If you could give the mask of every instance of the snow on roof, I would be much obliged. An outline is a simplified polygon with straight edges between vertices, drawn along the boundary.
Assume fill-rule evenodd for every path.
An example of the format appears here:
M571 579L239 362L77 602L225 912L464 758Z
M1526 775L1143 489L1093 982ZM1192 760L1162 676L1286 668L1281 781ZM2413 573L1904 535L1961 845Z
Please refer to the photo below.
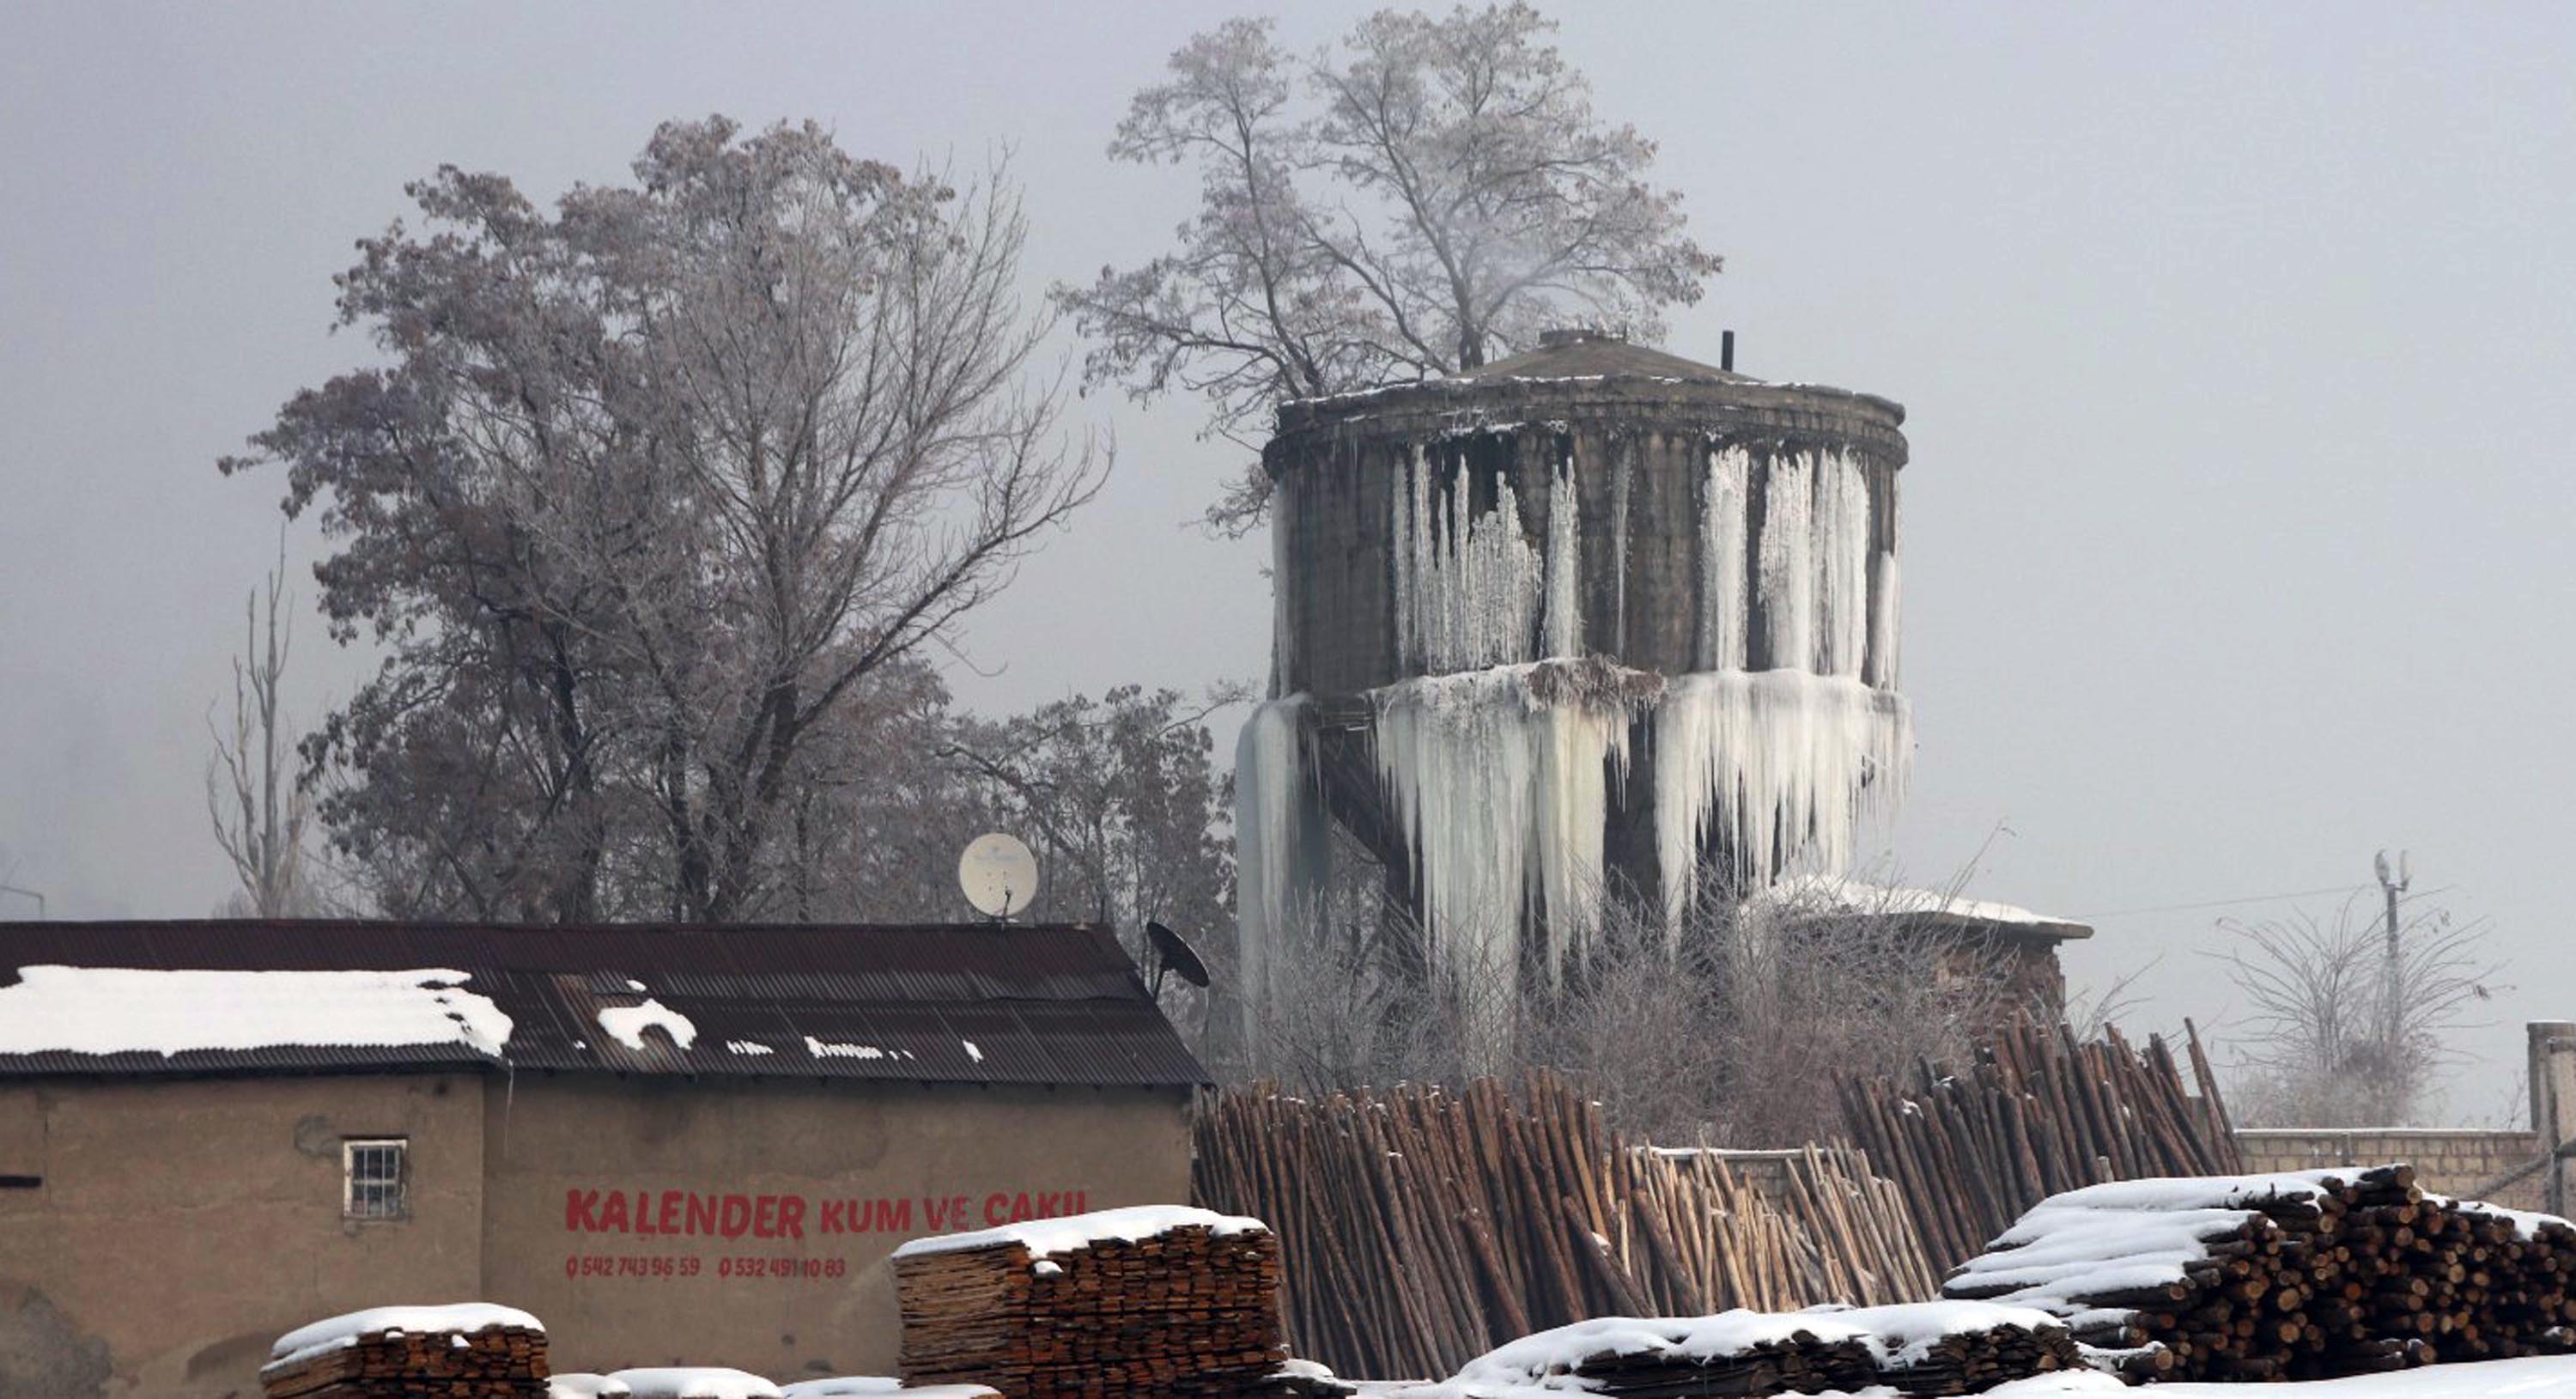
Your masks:
M624 1382L604 1375L588 1373L555 1373L548 1381L548 1399L629 1399L633 1391Z
M1709 1316L1685 1318L1598 1318L1523 1337L1468 1363L1455 1378L1466 1385L1529 1385L1569 1373L1590 1358L1606 1354L1645 1355L1700 1361L1740 1356L1762 1346L1786 1344L1803 1336L1826 1342L1856 1341L1881 1364L1900 1369L1925 1360L1932 1344L1947 1336L2017 1326L2032 1330L2062 1329L2064 1323L2041 1310L1980 1302L1939 1301L1864 1308L1826 1308L1778 1314L1739 1308Z
M1946 891L1883 885L1834 876L1812 875L1783 880L1748 896L1750 905L1800 912L1909 916L1947 916L1982 922L2018 926L2082 927L2081 922L2007 904L1966 899Z
M985 1386L969 1384L939 1385L905 1388L897 1378L854 1376L813 1380L786 1385L781 1390L784 1399L875 1399L879 1396L900 1396L904 1399L998 1399L998 1391Z
M543 1323L524 1311L489 1303L475 1302L432 1306L386 1306L360 1310L319 1320L284 1334L272 1344L272 1366L355 1345L360 1338L392 1332L407 1334L472 1333L496 1326L543 1332Z
M511 1036L512 1020L487 997L461 989L470 975L455 970L357 971L164 970L31 965L18 968L18 982L0 986L0 1054L156 1052L166 1056L197 1050L236 1050L277 1046L404 1046L453 1044L498 1057Z
M1197 1208L1178 1206L1137 1206L1070 1216L1025 1221L990 1229L919 1238L904 1243L894 1251L897 1258L977 1249L1017 1243L1027 1249L1034 1260L1042 1261L1049 1255L1066 1253L1107 1241L1138 1241L1190 1226L1204 1227L1219 1236L1268 1231L1266 1223L1250 1217L1228 1216Z
M696 1027L689 1018L649 997L637 1006L601 1007L595 1016L602 1029L630 1050L642 1051L645 1047L644 1031L658 1027L665 1031L677 1047L683 1050L691 1048L697 1037Z
M770 1381L743 1371L718 1367L651 1367L616 1371L606 1378L626 1384L634 1399L783 1399L782 1391Z

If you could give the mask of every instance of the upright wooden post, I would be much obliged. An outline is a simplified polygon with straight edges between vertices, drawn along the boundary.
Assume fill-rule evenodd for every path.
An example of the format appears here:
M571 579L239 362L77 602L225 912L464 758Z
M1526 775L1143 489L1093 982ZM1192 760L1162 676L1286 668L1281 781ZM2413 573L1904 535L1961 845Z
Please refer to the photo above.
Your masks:
M2546 1021L2528 1023L2528 1073L2532 1097L2532 1127L2542 1151L2550 1158L2546 1171L2546 1208L2550 1213L2564 1215L2570 1202L2570 1163L2565 1150L2571 1136L2576 1136L2576 1022Z

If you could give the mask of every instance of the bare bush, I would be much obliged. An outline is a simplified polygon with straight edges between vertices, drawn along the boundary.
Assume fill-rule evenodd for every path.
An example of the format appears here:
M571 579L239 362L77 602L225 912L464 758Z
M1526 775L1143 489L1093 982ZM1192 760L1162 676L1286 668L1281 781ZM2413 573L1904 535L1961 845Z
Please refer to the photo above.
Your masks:
M2434 1078L2457 1059L2455 1034L2474 1025L2474 1006L2492 995L2499 967L2480 956L2485 920L2455 921L2448 910L2423 902L2397 919L2394 958L2375 901L2357 893L2329 918L2303 912L2254 924L2222 922L2237 944L2220 956L2251 1010L2244 1028L2234 1039L2240 1077L2229 1096L2239 1119L2250 1125L2336 1127L2417 1125L2435 1107Z

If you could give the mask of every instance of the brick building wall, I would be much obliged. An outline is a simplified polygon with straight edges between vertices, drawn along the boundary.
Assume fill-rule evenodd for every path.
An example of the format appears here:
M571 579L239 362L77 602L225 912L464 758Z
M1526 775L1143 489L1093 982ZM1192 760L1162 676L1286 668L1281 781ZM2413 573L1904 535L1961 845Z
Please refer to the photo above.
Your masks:
M2536 1159L2540 1152L2537 1136L2528 1130L2366 1128L2358 1129L2240 1129L2236 1136L2248 1171L2283 1171L2402 1162L2414 1164L2423 1189L2447 1195L2480 1195L2484 1186ZM2524 1179L2483 1194L2493 1203L2521 1209L2543 1209L2546 1180L2537 1172Z

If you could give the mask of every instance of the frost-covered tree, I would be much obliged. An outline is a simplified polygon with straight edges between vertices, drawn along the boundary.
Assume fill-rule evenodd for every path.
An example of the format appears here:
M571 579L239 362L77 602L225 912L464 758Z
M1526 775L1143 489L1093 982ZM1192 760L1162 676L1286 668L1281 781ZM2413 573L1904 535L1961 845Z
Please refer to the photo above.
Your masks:
M1046 321L1023 314L1015 290L1025 225L1006 181L966 188L846 154L817 125L779 126L749 137L721 117L660 127L622 185L577 187L543 210L501 176L446 169L408 188L424 223L368 239L339 283L341 323L366 330L382 361L296 395L227 473L274 461L287 468L287 514L314 510L337 551L316 569L335 637L382 648L382 668L308 743L340 775L320 809L334 844L370 874L387 913L555 920L640 916L723 921L777 911L801 782L868 679L941 637L1006 584L1024 553L1095 491L1106 457L1060 431L1060 395L1029 375Z
M1548 41L1555 25L1518 1L1436 16L1387 10L1366 18L1335 46L1303 58L1280 46L1268 20L1234 19L1193 38L1170 58L1168 80L1138 92L1109 149L1117 160L1193 164L1201 180L1200 208L1167 254L1054 293L1093 342L1086 377L1149 398L1177 387L1208 399L1213 433L1259 431L1278 402L1469 369L1534 343L1541 328L1573 318L1622 322L1643 338L1660 333L1659 308L1696 301L1721 262L1687 237L1678 195L1647 183L1655 144L1594 112L1588 83ZM1258 493L1211 513L1241 523L1258 507Z

